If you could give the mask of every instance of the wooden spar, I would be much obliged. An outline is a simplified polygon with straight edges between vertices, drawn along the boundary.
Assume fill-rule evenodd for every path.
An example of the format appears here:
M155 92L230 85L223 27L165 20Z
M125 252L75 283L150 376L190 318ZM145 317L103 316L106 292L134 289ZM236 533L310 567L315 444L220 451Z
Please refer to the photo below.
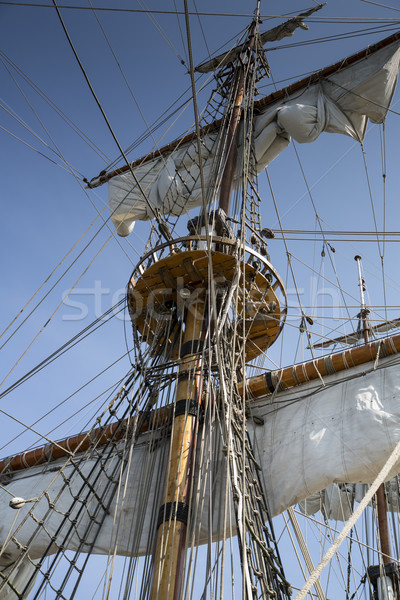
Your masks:
M380 542L380 551L382 555L382 561L384 565L393 562L392 555L388 523L387 507L386 502L385 489L384 484L381 484L376 493L377 512L378 520L378 527Z
M192 467L198 424L197 414L202 393L201 358L197 353L201 344L205 304L204 300L198 299L188 306L183 337L181 357L185 361L180 365L176 392L175 417L174 417L166 476L164 484L163 502L159 514L156 546L154 554L154 568L150 600L165 599L177 600L180 596L184 567L186 535L192 476ZM178 411L177 407L183 405L184 409Z
M116 422L52 443L0 460L0 476L55 461L61 458L82 453L92 448L105 445L110 441L116 442L125 438L128 428L133 430L137 421L124 419ZM143 433L147 431L156 429L166 424L170 421L173 410L173 405L169 405L152 411L140 426L139 433Z
M292 18L271 29L259 34L260 43L264 45L268 42L276 42L286 37L290 37L299 26L304 29L308 29L303 20L303 18L309 17L315 12L323 8L325 4L320 4ZM241 44L199 65L194 70L201 73L206 73L218 70L237 59L243 48L243 44Z
M246 394L247 400L257 399L270 394L279 386L279 390L300 385L319 378L319 373L323 376L349 369L375 360L379 351L379 356L387 356L397 354L400 350L400 334L391 336L354 348L348 349L339 353L331 354L313 361L309 361L250 378L246 382ZM95 445L99 446L107 444L111 439L117 441L126 435L127 419L123 421L95 429L90 433L86 432L69 438L9 457L0 461L0 474L8 473L50 462L69 455L84 452ZM149 417L141 427L140 433L162 426L170 421L174 407L170 405L151 412ZM240 395L243 391L243 384L239 382L238 387ZM325 368L329 364L329 371Z
M383 357L400 352L400 334L371 342L367 344L323 357L266 373L262 375L250 378L246 381L246 393L247 399L257 399L272 393L276 390L281 390L299 385L303 383L341 371L373 361L379 356ZM242 383L238 383L238 390L241 395L243 390Z
M320 348L326 348L335 344L342 343L351 345L356 343L361 338L360 331L354 331L348 334L334 338L328 339L321 343L313 344L313 349ZM388 320L382 322L377 325L372 326L369 323L369 331L372 331L377 334L388 331L392 329L400 327L400 318ZM308 350L311 347L307 347Z
M267 96L259 100L254 103L254 111L259 112L267 107L267 106L285 98L290 95L305 88L323 78L333 74L341 69L345 68L360 60L400 39L400 31L390 36L347 58L340 61ZM99 186L105 183L113 177L124 173L143 164L172 152L183 145L196 139L196 131L189 134L147 154L147 155L108 173L103 172L89 182L85 181L87 187L92 188ZM203 136L211 132L218 130L222 123L222 119L220 119L200 129L200 135Z

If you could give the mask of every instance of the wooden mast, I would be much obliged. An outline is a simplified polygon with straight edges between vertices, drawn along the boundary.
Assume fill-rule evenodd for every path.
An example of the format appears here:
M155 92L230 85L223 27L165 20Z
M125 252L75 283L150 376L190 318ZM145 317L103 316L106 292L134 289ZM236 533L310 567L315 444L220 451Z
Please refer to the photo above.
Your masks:
M154 555L154 568L150 600L177 600L181 597L185 554L185 543L187 527L187 518L190 511L189 504L194 450L196 445L197 417L190 414L190 403L199 405L203 384L201 374L201 358L195 353L201 351L205 319L205 298L203 297L188 305L180 357L183 361L179 367L178 382L176 392L176 406L184 402L185 411L174 418L166 479L164 485L163 504L160 509L158 524L156 548ZM236 95L233 102L232 114L227 135L225 163L221 184L219 207L228 214L237 153L237 139L242 111L242 104L245 91L246 65L241 63L236 79ZM255 30L258 16L251 26L247 47L250 51L253 46Z
M219 204L219 208L223 210L228 215L229 211L230 199L233 182L237 152L237 145L239 129L239 125L242 113L242 106L244 94L245 80L245 65L241 64L237 80L236 96L233 104L227 139L227 144L224 171L222 178ZM250 52L254 45L255 21L251 29L248 48Z
M192 468L197 428L197 419L202 391L201 362L198 353L202 344L202 336L205 305L204 299L196 299L187 309L181 354L182 361L179 367L176 394L175 413L171 435L171 440L162 504L159 513L156 547L154 555L154 570L150 598L162 600L167 599L176 600L180 597L183 577L185 543L189 510L189 503L192 474Z

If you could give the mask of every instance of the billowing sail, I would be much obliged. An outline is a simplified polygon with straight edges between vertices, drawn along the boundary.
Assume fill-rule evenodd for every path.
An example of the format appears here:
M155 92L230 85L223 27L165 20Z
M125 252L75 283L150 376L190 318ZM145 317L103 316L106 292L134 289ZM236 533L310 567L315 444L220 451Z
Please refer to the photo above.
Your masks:
M292 505L335 482L370 483L375 478L400 438L400 373L397 356L382 358L376 365L372 362L347 371L324 377L324 384L318 379L252 402L248 427L258 463L261 467L271 514L276 515ZM56 552L59 545L72 550L93 547L93 552L107 554L115 549L118 555L147 554L152 543L159 502L159 478L164 469L168 438L158 438L155 432L142 433L133 450L129 466L124 472L118 466L118 446L113 459L99 463L92 457L75 458L74 463L54 462L14 473L7 484L0 491L0 544L6 542L0 560L3 569L21 565L18 561L22 549L29 547L29 561L35 561L47 550L48 555ZM212 457L212 464L200 461L194 489L199 489L192 525L196 530L196 544L206 543L209 539L210 506L212 506L213 539L234 534L234 527L228 530L221 515L226 485L226 455L221 451L218 427L211 430L208 457ZM11 495L31 500L16 512L9 504ZM108 482L119 478L122 492L110 496L107 491ZM87 499L79 492L85 482L94 489ZM331 487L330 504L338 503L338 489ZM400 471L400 464L396 464L389 477ZM100 528L90 528L91 522L102 523ZM99 513L99 497L104 511ZM71 501L76 502L71 512Z
M291 86L297 89L286 94L279 93L257 103L254 130L254 141L257 171L260 172L286 148L292 138L301 144L315 141L322 132L340 133L361 141L364 137L368 120L377 123L383 122L387 113L397 81L400 57L399 40L395 41L371 53L365 52L363 57L355 61L348 60L338 64L336 69L326 69L301 86ZM109 205L113 222L119 234L125 236L132 231L135 221L151 219L158 214L180 215L202 204L202 190L196 138L188 135L189 139L171 145L176 149L157 153L157 158L135 162L132 171L123 169L109 180ZM208 203L213 199L219 131L218 126L210 126L202 134L202 157L205 193ZM91 182L91 186L98 185L109 177L101 177ZM277 95L279 100L273 101Z

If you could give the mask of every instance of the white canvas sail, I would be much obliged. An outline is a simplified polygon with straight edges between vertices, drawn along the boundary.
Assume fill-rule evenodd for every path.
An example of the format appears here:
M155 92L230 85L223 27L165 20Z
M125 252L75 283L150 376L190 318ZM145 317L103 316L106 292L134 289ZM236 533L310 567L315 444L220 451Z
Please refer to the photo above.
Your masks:
M361 141L364 137L368 120L377 123L383 122L387 113L397 81L400 57L399 40L326 77L298 91L275 103L269 104L255 118L255 149L258 173L279 155L292 139L300 143L314 142L322 132L340 133ZM146 162L141 166L134 167L134 173L145 195L146 199L129 171L115 176L109 182L109 206L113 222L119 234L125 237L132 231L135 221L151 219L157 214L180 215L202 204L200 173L198 162L197 143L194 138L171 153ZM218 135L218 130L202 136L202 155L206 196L210 199L209 190L213 182L213 171Z
M346 371L324 378L324 384L317 380L259 400L251 404L251 415L258 417L257 424L250 418L248 424L257 460L261 467L271 514L276 515L314 493L336 482L371 483L400 439L400 368L396 356L379 360L378 369L371 363ZM95 464L94 457L79 461L80 476L70 477L74 470L69 465L60 473L62 463L54 463L16 472L10 482L0 490L0 543L8 540L0 557L2 568L10 568L24 547L29 546L29 561L40 558L64 520L72 500ZM115 549L121 555L141 555L149 552L154 532L154 516L160 501L159 477L164 468L168 438L154 445L154 434L146 433L141 436L133 452L131 465L120 481L125 493L115 495L98 535L89 535L84 541L87 547L93 544L95 553L107 554ZM226 479L226 456L218 450L219 436L216 428L213 434L213 451L204 454L213 457L213 464L199 464L198 475L193 489L197 490L199 481L206 481L205 489L198 495L202 500L198 505L198 521L193 525L196 529L196 543L201 544L209 541L209 481L213 480L213 539L232 534L233 530L223 530L221 517ZM63 526L65 532L71 521L76 522L68 538L68 549L78 548L90 519L91 510L98 501L93 496L82 512L80 503ZM107 501L102 488L107 480L105 473L113 470L113 460L102 465L103 473L96 485L96 492ZM16 511L9 506L11 495L28 499L38 499ZM329 500L332 505L340 503L337 489L332 486ZM388 477L393 477L400 469L398 463ZM54 542L49 553L56 552L59 542ZM43 519L45 528L37 527ZM53 505L58 510L49 510ZM62 538L63 529L57 538Z

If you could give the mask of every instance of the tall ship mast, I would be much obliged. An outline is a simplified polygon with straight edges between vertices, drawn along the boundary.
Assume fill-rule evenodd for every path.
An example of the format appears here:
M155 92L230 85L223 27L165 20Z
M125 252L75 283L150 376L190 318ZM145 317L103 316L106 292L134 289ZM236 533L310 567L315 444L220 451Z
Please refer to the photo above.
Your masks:
M309 36L315 24L323 22L326 7L320 4L283 16L269 28L264 5L257 0L244 30L227 49L197 63L192 40L193 12L186 1L177 12L184 43L190 102L181 102L182 111L191 110L190 125L183 134L161 138L139 158L123 147L71 33L65 8L53 1L52 14L106 128L120 153L119 162L103 160L99 176L78 176L85 194L94 196L107 189L109 214L97 208L100 232L107 229L130 261L126 288L114 304L20 377L14 378L28 351L52 320L57 308L2 380L2 398L13 397L19 388L54 362L124 309L125 372L92 400L83 401L65 421L85 413L82 427L72 430L54 425L44 434L41 419L7 405L2 414L42 441L20 450L11 438L0 464L0 599L134 598L168 600L217 598L274 599L331 598L393 600L400 595L399 561L400 385L399 373L400 315L388 313L385 260L387 232L378 230L374 190L367 164L366 141L370 125L381 126L382 178L386 186L385 121L397 114L394 98L400 62L400 35L395 22L388 21L386 36L312 73L306 68L297 81L260 93L267 81L275 81L270 63L276 47L296 47L296 36ZM322 148L320 141L336 137L361 149L381 266L385 310L374 310L367 295L370 288L362 255L352 253L353 306L348 306L335 264L336 245L346 234L327 230L306 178L307 195L313 209L315 229L286 230L272 174L273 166L294 151L303 177L305 172L297 150L300 144ZM291 236L312 236L322 264L305 265L314 276L335 284L334 325L322 325L314 307L303 302L304 285L295 274L296 255L290 249ZM29 316L42 307L53 272L4 329L1 340L6 353ZM357 196L347 196L337 180L335 201L345 223L353 210L360 223L363 216ZM72 288L63 294L61 306L82 309L73 299L75 289L100 252L101 247ZM302 342L308 355L295 352L293 362L285 362L283 336L293 350ZM3 56L6 71L32 85L9 57ZM61 280L86 249L69 251ZM107 7L89 7L112 51L112 47L98 16ZM100 281L94 288L96 303L104 292ZM293 175L289 166L281 179L287 184ZM323 269L327 254L331 263L329 276ZM299 314L292 315L294 297ZM142 9L153 18L157 11ZM154 139L158 125L149 129Z

